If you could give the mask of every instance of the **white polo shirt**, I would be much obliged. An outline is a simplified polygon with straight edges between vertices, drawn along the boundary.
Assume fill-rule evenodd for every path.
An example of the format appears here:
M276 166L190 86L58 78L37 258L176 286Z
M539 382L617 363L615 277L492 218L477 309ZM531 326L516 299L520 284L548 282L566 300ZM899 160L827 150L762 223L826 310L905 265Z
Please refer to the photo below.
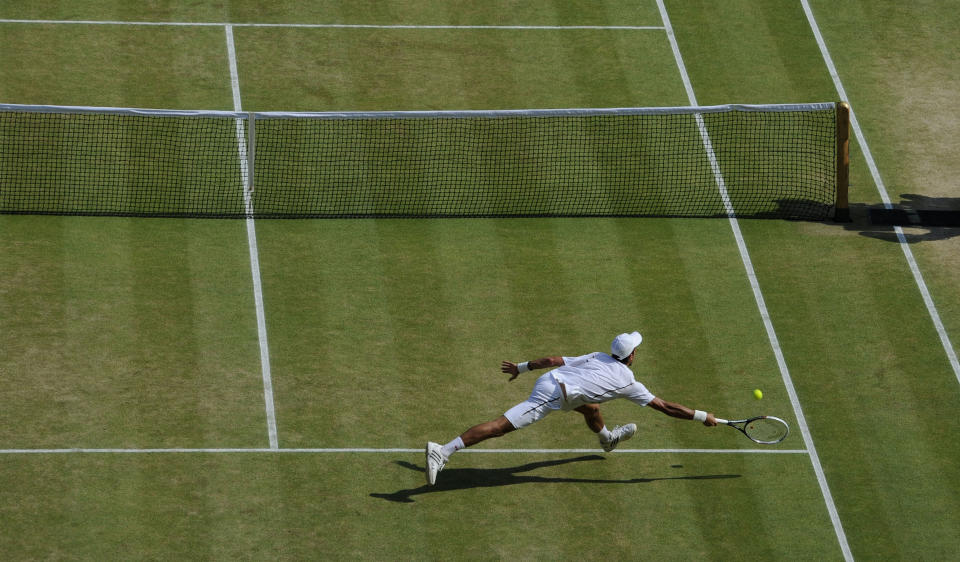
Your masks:
M641 406L645 406L656 397L643 385L634 379L634 375L630 368L606 353L596 352L578 357L563 357L564 365L549 372L556 381L563 384L566 390L567 398L564 409L572 409L587 403L600 403L619 398L625 398Z

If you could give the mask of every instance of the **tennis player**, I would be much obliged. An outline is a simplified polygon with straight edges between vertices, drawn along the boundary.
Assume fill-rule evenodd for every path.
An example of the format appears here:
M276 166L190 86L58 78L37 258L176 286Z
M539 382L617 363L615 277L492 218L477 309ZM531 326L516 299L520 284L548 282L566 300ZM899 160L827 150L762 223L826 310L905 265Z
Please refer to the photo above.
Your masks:
M632 437L638 428L632 423L607 430L598 404L618 398L625 398L641 406L649 406L671 417L700 421L707 426L716 426L715 415L655 397L646 387L635 379L630 367L642 338L639 332L619 334L612 342L610 354L597 352L577 357L546 357L518 364L502 361L501 372L511 375L510 382L527 371L549 368L553 369L538 378L528 399L511 408L498 418L472 427L445 445L428 441L426 448L426 477L430 485L435 484L437 475L455 452L490 438L498 437L531 424L542 419L555 410L576 411L583 415L589 428L598 435L602 447L605 452L613 451L619 443Z

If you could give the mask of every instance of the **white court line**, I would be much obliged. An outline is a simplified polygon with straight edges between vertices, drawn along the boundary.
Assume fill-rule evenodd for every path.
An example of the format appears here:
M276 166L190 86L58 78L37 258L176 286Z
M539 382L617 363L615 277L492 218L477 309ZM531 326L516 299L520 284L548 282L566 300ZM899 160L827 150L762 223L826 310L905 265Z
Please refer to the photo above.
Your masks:
M278 449L278 437L266 327L258 249L254 220L252 214L252 198L249 191L251 171L248 166L246 137L242 119L236 119L238 155L243 181L243 191L247 216L246 223L257 321L264 395L269 445L271 449ZM231 25L225 25L225 30L234 106L234 111L242 111L234 40Z
M846 561L854 560L814 443L807 424L767 307L744 239L737 220L725 192L725 184L713 153L711 141L702 120L698 118L698 124L703 138L704 146L708 153L717 182L727 208L730 223L750 285L780 371L783 382L788 394L807 450L842 552ZM698 103L690 79L685 67L663 0L657 0L658 5L690 105L697 107Z
M195 454L202 453L215 454L238 453L276 453L299 454L356 453L408 453L423 454L424 448L146 448L140 449L118 448L60 448L58 449L0 449L0 455L59 454ZM606 454L775 454L807 454L807 450L787 449L619 449L615 452ZM464 449L459 453L481 454L485 453L508 454L584 454L603 453L602 449Z
M317 28L364 29L427 29L450 30L622 30L663 30L663 26L608 26L586 25L555 26L541 25L426 25L404 24L342 24L264 23L167 22L131 21L71 20L0 19L0 23L29 24L72 25L164 26L189 27L222 27L226 26L237 27Z
M958 383L960 383L960 361L947 333L931 295L901 227L896 225L894 229L901 248L941 342ZM850 115L851 126L885 207L889 210L893 208L890 198L851 104ZM808 0L801 0L804 10L838 94L841 100L850 101L848 97L811 9Z

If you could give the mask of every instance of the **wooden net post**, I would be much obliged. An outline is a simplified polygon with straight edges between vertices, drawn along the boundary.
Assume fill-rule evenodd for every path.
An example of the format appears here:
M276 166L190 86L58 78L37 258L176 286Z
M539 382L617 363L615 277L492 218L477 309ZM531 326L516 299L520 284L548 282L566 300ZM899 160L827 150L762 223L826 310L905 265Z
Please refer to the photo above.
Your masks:
M847 102L841 101L836 104L836 199L834 219L837 222L851 222L849 206L849 142L850 120L850 107Z

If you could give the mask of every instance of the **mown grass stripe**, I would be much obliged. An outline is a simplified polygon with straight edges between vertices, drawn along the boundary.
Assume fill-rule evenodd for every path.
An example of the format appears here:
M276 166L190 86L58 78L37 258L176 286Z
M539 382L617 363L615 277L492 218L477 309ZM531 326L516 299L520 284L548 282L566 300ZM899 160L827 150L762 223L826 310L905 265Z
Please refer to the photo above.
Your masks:
M488 29L499 30L638 30L642 31L653 30L660 31L664 30L664 26L610 26L588 25L551 26L541 25L427 25L405 24L338 24L334 23L318 24L296 23L242 23L220 22L162 22L140 21L90 20L47 20L25 19L0 19L0 23L62 25L106 25L129 26L170 26L193 27L260 27L305 28L364 29L403 29L484 30Z

